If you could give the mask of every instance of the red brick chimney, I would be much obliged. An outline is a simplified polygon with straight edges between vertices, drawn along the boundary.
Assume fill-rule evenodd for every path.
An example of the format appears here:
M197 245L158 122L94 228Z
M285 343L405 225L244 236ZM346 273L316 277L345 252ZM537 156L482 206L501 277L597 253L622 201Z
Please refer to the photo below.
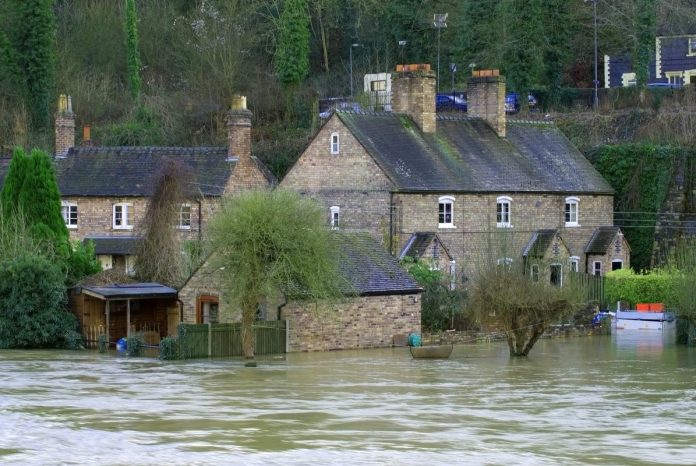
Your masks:
M415 65L397 65L396 72L391 74L392 82L392 111L396 113L403 113L409 115L424 133L435 133L436 129L436 76L428 64L419 64Z
M479 117L487 121L501 138L506 136L506 125L505 102L506 85L504 76L500 76L498 69L474 71L468 83L467 90L468 109L467 111L470 115Z
M71 96L63 94L59 96L58 110L55 119L55 157L65 157L69 149L75 146L75 116L72 110L72 105Z
M228 158L236 158L241 162L247 160L251 160L251 125L252 113L247 109L246 102L246 96L233 96L232 105L226 116L228 148Z

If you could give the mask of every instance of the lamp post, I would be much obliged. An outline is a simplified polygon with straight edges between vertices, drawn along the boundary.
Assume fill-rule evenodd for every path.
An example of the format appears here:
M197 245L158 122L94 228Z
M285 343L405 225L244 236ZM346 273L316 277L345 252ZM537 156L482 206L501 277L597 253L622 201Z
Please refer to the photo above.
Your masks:
M598 41L597 18L597 0L583 0L587 3L592 3L593 7L594 36L594 79L593 103L593 107L596 111L598 107L598 87L599 83L598 76Z
M441 29L447 27L446 19L447 20L448 13L444 13L440 14L433 14L433 25L438 31L437 56L437 92L439 92L440 74L440 37Z
M358 47L361 45L357 43L352 43L349 50L350 83L350 96L352 99L353 95L354 84L353 81L353 49L354 47Z

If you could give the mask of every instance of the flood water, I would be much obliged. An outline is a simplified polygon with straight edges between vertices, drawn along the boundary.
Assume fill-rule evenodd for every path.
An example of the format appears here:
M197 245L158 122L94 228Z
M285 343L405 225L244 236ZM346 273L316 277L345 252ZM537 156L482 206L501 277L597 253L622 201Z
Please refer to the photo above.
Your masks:
M173 362L103 355L96 352L0 351L0 464L160 464L347 464L535 464L694 464L696 460L696 350L652 341L604 336L540 341L527 359L510 359L505 344L497 343L457 346L449 361L412 360L406 348L287 355L260 359L258 368L244 368L241 360L208 360Z

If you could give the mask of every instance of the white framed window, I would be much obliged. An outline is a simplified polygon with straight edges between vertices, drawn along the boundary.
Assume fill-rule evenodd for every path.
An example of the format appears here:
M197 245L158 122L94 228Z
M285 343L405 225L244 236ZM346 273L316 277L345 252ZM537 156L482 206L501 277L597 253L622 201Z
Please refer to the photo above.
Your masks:
M506 258L501 258L497 259L496 264L497 262L497 266L502 267L509 269L511 268L513 263L513 259L508 257L504 257Z
M511 207L512 199L506 196L502 196L497 198L496 225L499 228L508 228L512 227L511 220Z
M617 270L619 270L623 268L623 260L619 260L615 259L616 260L612 260L612 265L611 263L612 269L612 271Z
M439 228L454 228L453 215L453 211L454 197L450 196L443 196L439 198L438 211L438 224Z
M113 205L113 229L133 229L133 213L134 211L132 203L118 203Z
M179 229L190 230L191 228L191 204L183 204L180 206L179 217L179 221L177 226Z
M576 197L567 197L565 200L565 213L564 211L565 225L566 227L573 226L579 226L579 199Z
M579 270L579 264L580 258L577 256L572 256L569 261L570 267L570 271L573 272L578 272Z
M690 37L688 41L688 51L687 56L692 56L696 55L696 37Z
M678 87L682 85L682 78L683 74L680 70L679 72L666 72L665 75L667 79L669 84L674 87Z
M330 206L330 223L331 229L335 230L339 229L340 223L340 207L336 206L332 206L331 208Z
M370 90L374 92L375 91L386 91L387 89L387 81L385 80L376 80L370 82Z
M339 133L335 132L331 134L330 141L330 148L331 154L339 154L340 145L339 142Z
M593 264L593 275L597 276L601 276L602 274L602 265L601 261L594 261Z
M70 229L76 229L78 226L78 208L77 204L70 202L61 202L61 212L66 226Z

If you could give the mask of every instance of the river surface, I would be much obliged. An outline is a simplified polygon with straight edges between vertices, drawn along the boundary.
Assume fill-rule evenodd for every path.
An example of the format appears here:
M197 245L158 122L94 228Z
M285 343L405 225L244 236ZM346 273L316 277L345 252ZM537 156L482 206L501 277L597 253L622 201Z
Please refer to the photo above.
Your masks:
M239 359L162 362L153 359L117 357L92 351L0 351L0 464L97 464L101 465L276 464L396 464L401 465L434 464L696 464L696 348L679 347L654 340L602 336L539 341L528 358L510 359L505 344L497 343L457 346L449 361L412 360L406 348L295 354L259 359L259 368L245 368Z

